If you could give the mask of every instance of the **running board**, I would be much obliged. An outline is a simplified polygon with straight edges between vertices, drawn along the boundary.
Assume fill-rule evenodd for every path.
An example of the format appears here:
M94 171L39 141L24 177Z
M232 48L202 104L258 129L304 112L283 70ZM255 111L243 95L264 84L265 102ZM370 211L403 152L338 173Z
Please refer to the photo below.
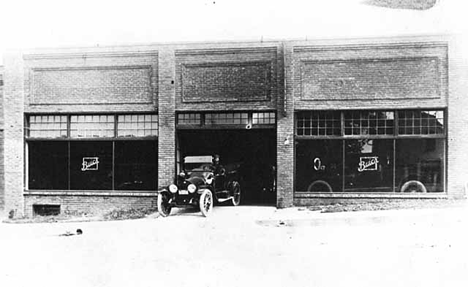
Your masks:
M222 203L223 202L230 200L232 200L233 197L231 196L227 198L218 198L218 202Z

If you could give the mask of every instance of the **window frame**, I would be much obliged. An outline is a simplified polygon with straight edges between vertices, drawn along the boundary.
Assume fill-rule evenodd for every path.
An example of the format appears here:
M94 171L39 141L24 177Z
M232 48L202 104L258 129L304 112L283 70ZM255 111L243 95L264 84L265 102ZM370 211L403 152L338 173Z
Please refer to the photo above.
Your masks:
M298 139L341 139L354 138L359 139L363 138L376 139L413 138L447 138L447 108L422 108L420 109L380 109L376 110L374 109L370 110L366 109L360 110L304 110L296 110L294 117L294 136ZM394 116L393 135L366 134L352 135L345 135L345 112L353 112L351 111L362 112L393 112ZM398 113L402 111L419 111L423 112L426 111L443 112L443 133L425 134L399 134L399 121L400 119ZM341 124L339 135L298 135L298 116L300 113L321 112L331 112L331 111L340 113Z
M127 141L156 141L156 147L158 142L159 132L159 117L158 113L152 112L130 112L126 113L84 113L80 114L76 113L66 113L62 114L58 113L24 113L24 130L25 152L25 190L29 191L46 192L72 192L76 191L83 192L110 192L114 193L131 192L156 192L156 190L115 190L115 148L116 142ZM93 142L95 141L110 142L112 146L112 188L109 190L72 190L70 184L70 142ZM62 189L29 189L29 160L28 158L29 150L28 142L68 142L68 167L67 174L68 188L64 190ZM71 137L71 117L74 116L82 116L114 116L113 137ZM123 115L144 115L156 116L156 135L142 136L118 136L118 117ZM67 116L67 137L30 137L30 116Z
M440 139L444 140L443 160L442 181L443 192L434 192L433 195L447 194L447 156L448 148L447 136L448 130L447 126L448 120L448 109L446 108L430 108L408 109L366 109L358 110L354 109L344 110L296 110L294 114L294 136L295 140L337 140L341 141L343 158L343 170L342 189L339 191L333 191L334 194L347 195L370 194L378 194L383 196L387 194L408 196L397 191L398 184L396 182L396 148L398 140L409 139ZM356 191L346 191L345 186L345 156L346 158L345 146L347 140L355 140L358 139L386 139L393 140L393 182L394 182L392 191L388 192ZM360 112L365 111L377 111L387 112L392 111L394 114L393 135L380 135L376 134L354 135L345 135L345 120L344 113L350 111L356 111ZM403 111L436 112L442 112L443 122L443 132L431 134L399 134L399 112ZM301 113L310 113L313 112L339 112L341 121L340 131L340 135L298 135L298 118ZM294 194L306 194L311 192L296 190L296 177L297 173L296 168L296 148L294 148ZM311 193L317 195L321 193Z
M201 111L197 112L189 111L176 111L176 128L181 130L186 129L261 129L276 128L277 122L277 112L273 110L263 110L255 111L236 110L232 111ZM208 120L212 116L219 116L222 115L232 115L233 122L215 122ZM185 117L192 117L197 118L197 122L185 123L184 120ZM256 121L254 124L254 114L257 115ZM238 123L234 121L238 119Z

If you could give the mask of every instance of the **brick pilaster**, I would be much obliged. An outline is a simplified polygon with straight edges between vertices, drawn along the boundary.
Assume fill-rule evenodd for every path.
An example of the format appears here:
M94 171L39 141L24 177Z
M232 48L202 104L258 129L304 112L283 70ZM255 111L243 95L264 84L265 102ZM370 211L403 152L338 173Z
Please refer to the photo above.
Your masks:
M23 59L21 53L12 53L4 56L4 100L5 104L3 109L4 115L4 165L5 169L4 173L5 187L5 206L4 211L7 216L21 217L24 213L24 200L23 196L24 186L24 76Z
M293 51L292 46L285 45L283 46L284 68L284 86L282 98L279 102L282 106L279 110L278 114L277 133L277 207L281 208L293 206L294 182L294 108L293 85Z
M158 100L159 122L159 151L158 184L159 190L171 183L175 174L175 90L175 54L173 49L164 48L159 51L159 78L159 93Z

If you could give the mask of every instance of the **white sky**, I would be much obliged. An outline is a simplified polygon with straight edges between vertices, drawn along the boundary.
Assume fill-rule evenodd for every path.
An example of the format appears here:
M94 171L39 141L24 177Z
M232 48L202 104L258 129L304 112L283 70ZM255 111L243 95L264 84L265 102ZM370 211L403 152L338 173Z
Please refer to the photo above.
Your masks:
M1 54L10 49L21 49L108 45L167 42L248 40L336 38L447 33L464 33L468 35L467 4L462 0L439 0L435 7L424 11L389 9L364 5L361 0L309 0L305 1L291 0L170 0L163 1L153 0L134 0L130 1L110 0L83 0L77 1L55 0L0 0L0 66L2 62Z

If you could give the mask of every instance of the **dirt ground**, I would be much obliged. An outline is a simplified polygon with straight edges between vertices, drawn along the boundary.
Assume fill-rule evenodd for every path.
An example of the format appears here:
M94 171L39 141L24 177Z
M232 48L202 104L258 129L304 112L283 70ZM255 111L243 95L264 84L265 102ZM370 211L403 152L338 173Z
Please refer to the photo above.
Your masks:
M0 286L186 286L439 286L468 286L467 234L468 226L468 209L464 206L455 207L330 213L301 208L277 209L270 207L240 206L236 207L216 207L211 218L204 218L195 210L177 210L169 217L147 217L142 219L113 221L0 224ZM78 228L83 230L83 235L73 235Z
M307 210L314 211L318 211L322 213L350 212L361 211L395 210L410 209L430 209L451 208L462 207L468 204L467 199L414 199L410 200L404 199L377 199L370 201L365 201L361 200L352 202L342 202L338 203L317 205L304 207L298 207L297 210L302 211ZM146 217L155 218L159 216L156 208L143 208L141 209L133 209L123 210L119 209L101 214L84 214L74 213L62 214L55 216L36 216L32 218L18 218L12 219L4 218L2 221L6 223L42 223L65 222L76 222L99 221L137 219Z

